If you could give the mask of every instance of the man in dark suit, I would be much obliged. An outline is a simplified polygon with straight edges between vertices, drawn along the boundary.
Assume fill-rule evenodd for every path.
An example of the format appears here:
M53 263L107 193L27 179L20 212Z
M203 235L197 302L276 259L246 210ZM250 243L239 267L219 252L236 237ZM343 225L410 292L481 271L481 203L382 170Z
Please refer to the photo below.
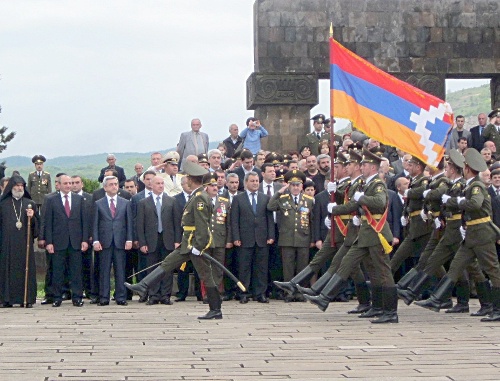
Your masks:
M269 247L274 241L275 233L275 226L272 212L266 209L270 198L266 195L258 192L259 184L259 174L251 171L245 175L244 182L246 191L234 197L231 206L231 223L234 245L238 247L239 279L247 289L251 289L256 300L262 303L268 303L266 295ZM240 303L247 303L249 294L244 293L240 295Z
M104 189L105 188L99 188L92 193L92 204L93 204L97 201L105 197L106 193ZM119 174L116 169L105 169L104 176L105 177L109 176L113 176L119 178ZM122 189L118 189L118 196L119 196L127 200L130 200L132 196L126 191Z
M487 124L487 116L483 113L478 114L478 125L471 128L470 130L470 134L468 138L468 147L475 148L479 153L484 146L485 138L484 140L483 132Z
M175 222L180 221L181 213L181 209L174 199L164 193L164 179L160 176L155 176L152 180L152 184L153 194L139 202L138 207L136 225L140 251L146 258L146 264L149 269L148 273L152 272L156 266L154 265L164 260L167 255L180 245L181 239L181 226ZM149 290L149 296L148 305L152 305L160 303L167 305L172 304L170 300L173 282L173 273L166 275L162 280Z
M500 169L494 169L491 173L491 186L488 187L488 192L491 198L492 216L494 224L498 227L500 227ZM497 254L500 260L500 246L497 242L496 246Z
M223 141L224 146L225 144L226 150L226 157L231 158L234 154L240 145L242 144L243 140L239 135L239 130L237 125L236 124L232 124L229 126L229 130L230 136L224 140Z
M103 179L104 189L106 193L106 197L97 201L94 206L93 246L95 251L99 251L99 270L100 274L99 285L99 306L109 305L110 289L110 276L111 266L112 262L115 276L115 296L117 305L126 306L127 293L124 285L125 279L126 253L124 251L132 249L133 231L132 213L129 201L117 195L119 187L118 180L115 176L108 176Z
M257 173L260 183L262 180L262 175L261 170L254 166L254 158L251 152L247 150L243 150L240 156L241 158L242 165L233 171L233 172L237 174L239 178L239 186L238 190L243 192L244 188L244 180L246 173L253 172Z
M114 154L108 154L106 161L108 162L108 166L101 169L100 176L99 174L98 181L102 183L103 179L106 175L105 174L106 170L110 170L108 169L115 170L117 173L117 177L119 181L119 185L121 189L122 188L125 182L126 178L125 173L123 168L116 165L116 158Z
M73 305L77 307L83 306L82 277L82 257L81 252L88 250L89 228L88 215L85 210L84 202L82 197L71 192L72 183L70 176L62 175L58 178L59 186L59 192L46 196L44 208L44 229L46 249L53 257L53 280L54 298L53 307L60 307L62 302L62 289L64 285L64 272L67 260L69 265L69 272Z

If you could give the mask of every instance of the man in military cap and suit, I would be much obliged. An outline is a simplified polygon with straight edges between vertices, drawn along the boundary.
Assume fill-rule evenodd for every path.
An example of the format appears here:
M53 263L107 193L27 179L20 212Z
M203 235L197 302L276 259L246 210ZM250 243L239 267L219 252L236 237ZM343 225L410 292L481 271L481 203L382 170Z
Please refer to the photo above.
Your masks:
M49 173L43 170L44 165L46 158L42 155L35 155L32 159L32 163L34 163L36 171L29 173L28 179L27 190L31 196L32 200L36 203L39 213L43 212L42 211L42 207L44 199L44 196L52 192L51 177Z
M306 180L306 176L301 171L293 170L286 173L284 179L286 184L270 199L268 206L268 210L277 212L278 216L279 240L278 245L281 249L284 282L288 282L297 274L301 272L307 265L309 261L309 248L313 245L312 224L314 201L313 197L309 196L302 192L303 184ZM284 301L303 300L302 295L298 293L295 296L287 295Z
M156 269L137 284L133 285L125 283L126 287L142 296L146 294L150 288L159 282L172 271L188 260L192 261L201 279L205 283L210 311L198 319L222 319L221 305L222 301L214 279L215 275L210 261L201 255L211 246L212 236L210 230L210 223L213 207L209 197L203 188L203 177L209 171L196 164L186 160L183 169L188 177L188 185L193 191L192 196L185 206L181 223L183 232L181 245L166 257L164 261Z
M321 137L321 141L326 140L330 143L331 133L331 129L332 125L331 123L335 124L336 120L333 118L329 119L325 119L323 122L324 128L324 132L322 136ZM334 135L334 147L338 147L342 146L342 136L335 134Z
M363 260L367 268L372 286L373 296L375 300L375 294L380 294L382 302L381 306L383 313L375 315L379 318L370 322L375 323L398 323L397 306L398 298L390 267L388 254L391 250L390 243L393 238L386 219L387 215L388 198L386 185L378 176L381 158L368 150L364 149L361 169L365 184L356 191L353 197L353 202L347 211L354 212L361 208L362 212L359 235L343 259L338 269L318 296L305 295L306 299L317 305L324 312L330 303L344 288L351 273ZM332 214L335 213L335 209L343 206L332 205Z
M428 189L429 179L423 174L426 164L419 159L413 156L408 163L408 170L411 177L409 188L405 192L405 196L406 200L404 213L401 219L402 226L409 225L408 234L392 257L391 262L391 267L393 274L398 270L401 265L406 259L411 257L418 258L428 243L432 230L432 221L424 221L420 215L424 205L424 199L423 192Z
M321 140L326 140L322 137L323 133L323 123L326 119L323 114L317 114L310 119L313 121L313 131L304 136L300 142L300 148L305 146L310 147L312 155L316 155L320 154L320 144Z
M490 122L485 128L482 135L484 137L484 141L491 141L495 144L497 152L500 152L500 108L492 110L488 115Z
M159 175L164 178L164 192L168 195L172 197L182 192L181 179L183 175L178 173L179 158L179 154L175 151L170 151L165 155L163 159L164 167L164 172Z
M203 177L203 184L213 206L213 210L210 221L210 228L212 235L212 241L208 253L220 262L224 264L226 247L228 249L233 248L230 220L230 212L231 204L229 198L219 195L218 190L218 176L216 172L211 172ZM223 274L222 270L218 268L213 269L215 285L220 288L222 284ZM202 291L204 288L204 283L202 283Z
M448 204L455 205L463 211L466 227L461 227L461 232L464 239L450 265L449 271L441 280L437 288L428 300L415 303L418 305L436 312L445 307L452 293L453 288L467 266L477 259L481 268L488 276L492 285L491 294L491 299L493 306L493 310L489 316L480 320L484 322L500 321L500 267L494 243L500 239L500 231L492 221L491 201L485 184L480 180L479 173L487 169L484 160L476 149L468 149L465 154L464 175L466 180L465 197L450 197L442 201Z

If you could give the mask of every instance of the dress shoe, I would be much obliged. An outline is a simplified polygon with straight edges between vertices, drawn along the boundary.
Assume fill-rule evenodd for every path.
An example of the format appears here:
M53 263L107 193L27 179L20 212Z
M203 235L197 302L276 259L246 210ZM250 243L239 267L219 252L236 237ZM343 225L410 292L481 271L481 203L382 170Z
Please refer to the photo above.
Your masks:
M224 295L222 299L224 301L229 301L233 299L235 297L231 294L226 294L228 295Z
M51 304L53 303L53 299L49 298L46 298L42 300L41 303L42 305Z
M367 304L357 304L359 305L355 308L349 311L348 310L348 314L360 314L369 311L371 307L371 304L369 303Z
M260 303L269 303L269 299L263 295L259 295L255 300Z
M397 312L393 311L385 311L381 316L374 320L370 320L371 323L374 324L396 323L398 323L399 322Z
M175 302L184 302L186 299L186 297L177 297L175 300Z
M318 296L312 296L306 295L304 296L307 300L313 304L315 304L320 310L324 312L328 307L330 300L325 297L325 296L321 294Z
M220 319L224 318L220 309L218 310L211 310L206 314L202 316L199 316L198 319L203 320Z
M486 316L490 315L493 311L493 306L491 303L487 303L489 304L481 305L481 308L476 312L471 313L470 315L473 316L479 317Z
M62 301L54 301L52 305L52 307L60 307L62 303Z
M296 292L293 296L295 302L306 302L306 300L303 294L299 293L300 292Z
M148 295L146 294L142 296L139 299L139 303L144 303L148 301Z
M96 296L95 298L91 298L89 303L92 304L98 304L99 300Z
M62 300L70 300L71 298L71 297L70 293L66 292L62 294Z
M239 303L240 302L241 304L245 304L249 302L247 301L249 301L247 296L242 296L241 295Z
M96 304L99 306L107 306L109 305L109 301L103 302L102 303L101 301Z
M287 294L284 297L284 301L285 303L289 303L294 301L294 299L293 295Z
M469 306L468 304L464 304L458 303L450 309L448 309L444 312L447 313L469 313Z
M25 307L24 304L21 304L21 307L29 308L33 308L33 304L31 303L27 303Z
M296 284L295 284L291 282L287 282L273 281L273 284L278 288L288 293L292 294L296 292L297 290Z
M358 316L360 318L369 318L376 317L380 316L384 314L384 310L383 312L382 308L376 308L372 306L369 310L365 312Z
M149 299L146 303L146 305L154 305L159 304L159 300L155 299Z
M120 306L127 306L128 304L126 300L122 300L120 301L116 301L116 304Z
M173 304L170 299L171 298L167 298L160 300L160 304L165 305L171 305Z
M73 303L73 306L78 307L82 307L84 304L85 303L81 300L75 300L71 303Z
M13 305L7 302L4 302L3 305L4 308L9 308L13 307Z

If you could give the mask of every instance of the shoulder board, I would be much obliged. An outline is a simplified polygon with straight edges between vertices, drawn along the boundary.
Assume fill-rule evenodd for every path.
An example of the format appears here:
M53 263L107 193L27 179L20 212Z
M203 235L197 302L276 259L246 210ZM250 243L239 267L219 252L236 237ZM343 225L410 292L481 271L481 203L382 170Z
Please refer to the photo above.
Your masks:
M202 194L202 193L203 192L199 191L194 195L197 196L198 196Z
M44 174L50 175L50 173L45 171L44 171L43 175Z
M306 194L302 194L302 197L308 199L313 200L313 197L310 196Z
M374 184L383 182L381 179L377 178L376 180L375 178L373 182Z
M225 202L229 201L227 198L219 196L219 200L222 201L227 201Z
M280 198L290 197L289 196L288 194L283 194L285 195L281 195Z
M32 175L36 173L36 171L32 171L34 172L29 173L29 175Z

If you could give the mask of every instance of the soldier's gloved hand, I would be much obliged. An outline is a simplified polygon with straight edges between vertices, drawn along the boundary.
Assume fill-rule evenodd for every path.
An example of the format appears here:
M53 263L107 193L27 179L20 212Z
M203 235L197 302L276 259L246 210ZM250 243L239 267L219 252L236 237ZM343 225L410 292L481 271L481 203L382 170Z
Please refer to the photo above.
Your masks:
M401 219L401 225L404 227L408 225L408 221L406 217L402 216Z
M466 229L462 226L461 225L460 229L459 229L463 240L465 239L466 231Z
M429 188L427 191L426 189L423 193L423 198L426 198L427 194L431 191Z
M436 217L434 220L434 224L436 229L439 229L441 227L441 223L440 219Z
M420 215L423 221L426 222L428 220L428 216L423 209L422 209L420 213Z
M364 192L360 192L358 191L354 193L353 199L357 202L364 194Z
M337 186L338 185L334 182L328 182L327 187L327 189L329 193L332 193L336 192Z
M328 217L326 217L324 221L325 226L329 229L331 229L331 219Z
M444 194L441 199L442 199L442 203L445 204L446 204L446 203L451 197L451 196Z
M465 197L457 197L457 203L460 204L462 200L465 200Z
M352 220L353 224L356 226L360 226L361 222L360 218L358 216L354 216Z
M327 206L328 213L332 213L333 208L338 205L334 202L333 203L329 203Z
M201 254L201 253L198 249L197 250L194 246L191 251L192 254L195 255L200 256Z

